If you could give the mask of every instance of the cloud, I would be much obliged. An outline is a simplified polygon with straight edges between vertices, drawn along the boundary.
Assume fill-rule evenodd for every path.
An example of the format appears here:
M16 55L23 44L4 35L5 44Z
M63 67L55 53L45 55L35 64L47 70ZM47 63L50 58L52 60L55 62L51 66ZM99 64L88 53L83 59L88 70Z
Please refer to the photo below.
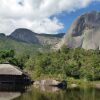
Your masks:
M57 18L55 16L52 20L48 18L45 18L41 20L38 20L34 21L32 27L36 28L35 29L34 31L40 33L44 33L48 32L50 34L57 33L57 30L59 30L63 28L64 28L63 24L59 22Z
M43 33L55 33L64 28L63 24L60 21L59 23L59 19L56 18L56 14L60 14L64 11L69 12L76 11L78 9L83 8L87 6L91 3L95 1L100 1L100 0L9 0L9 3L8 0L0 0L0 32L3 32L7 34L11 33L11 32L17 28L21 27L23 28L27 28L32 30L36 32ZM54 16L54 18L52 19L50 19L50 16Z

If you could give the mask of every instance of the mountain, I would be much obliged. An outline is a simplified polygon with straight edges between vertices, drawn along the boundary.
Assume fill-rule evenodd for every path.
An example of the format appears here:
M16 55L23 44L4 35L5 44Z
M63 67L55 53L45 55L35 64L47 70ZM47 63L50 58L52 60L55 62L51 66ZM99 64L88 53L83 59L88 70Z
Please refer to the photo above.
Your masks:
M63 36L64 34L63 33L61 34L52 35L48 34L38 34L34 32L31 31L31 30L23 28L18 28L20 29L17 29L12 33L11 34L9 37L9 38L19 40L17 41L22 41L28 43L42 45L54 45L58 43Z
M10 49L15 50L15 53L20 56L20 55L27 54L33 54L37 52L38 51L44 51L44 52L48 51L48 48L46 47L40 46L42 45L32 44L28 43L16 40L17 39L12 39L9 37L5 36L5 35L0 33L0 50L12 50Z
M50 50L50 46L57 44L61 39L63 37L64 33L57 34L53 35L49 34L38 34L34 32L31 31L31 30L23 28L18 28L20 29L16 29L13 33L12 31L11 35L7 36L5 34L1 33L0 34L0 50L7 50L11 49L16 50L14 51L18 54L16 55L22 55L23 53L28 54L33 54L37 52L37 51L46 52Z
M4 33L0 33L0 38L4 38L5 36L5 34Z
M13 39L17 39L16 40L25 42L34 44L38 44L39 42L36 36L35 37L35 33L30 30L22 28L18 28L20 29L17 29L12 33L11 34L9 37Z
M83 14L76 19L70 28L61 41L61 42L56 45L57 47L58 48L59 48L64 45L68 46L66 47L76 48L78 47L83 48L88 50L89 49L100 49L100 12L95 11L91 11L93 12L90 12Z

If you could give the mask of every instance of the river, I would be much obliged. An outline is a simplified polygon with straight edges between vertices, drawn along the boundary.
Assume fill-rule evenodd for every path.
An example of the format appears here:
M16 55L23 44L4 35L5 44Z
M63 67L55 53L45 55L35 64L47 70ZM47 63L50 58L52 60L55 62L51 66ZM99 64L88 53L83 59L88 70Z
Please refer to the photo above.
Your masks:
M55 87L47 87L37 88L31 87L31 89L24 93L23 93L18 97L12 100L100 100L100 91L99 89L86 87L82 88L69 88L62 90L63 89L59 89Z
M8 88L8 84L6 90L4 87L0 88L0 100L100 100L100 89L87 87L85 86L82 88L72 88L60 89L56 87L46 86L39 86L41 87L37 86L38 87L34 86L26 87L25 88L24 90L23 86L20 86L20 89L19 86L17 88L16 86L12 88L12 86Z

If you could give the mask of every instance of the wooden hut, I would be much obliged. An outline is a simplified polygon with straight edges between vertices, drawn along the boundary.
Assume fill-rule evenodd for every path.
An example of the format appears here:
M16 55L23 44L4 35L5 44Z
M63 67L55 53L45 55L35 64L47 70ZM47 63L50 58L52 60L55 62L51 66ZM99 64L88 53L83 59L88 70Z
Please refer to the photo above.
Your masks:
M23 71L17 67L12 65L8 63L4 63L6 64L0 64L0 84L13 84L18 85L19 84L23 85L27 85L31 84L31 78Z

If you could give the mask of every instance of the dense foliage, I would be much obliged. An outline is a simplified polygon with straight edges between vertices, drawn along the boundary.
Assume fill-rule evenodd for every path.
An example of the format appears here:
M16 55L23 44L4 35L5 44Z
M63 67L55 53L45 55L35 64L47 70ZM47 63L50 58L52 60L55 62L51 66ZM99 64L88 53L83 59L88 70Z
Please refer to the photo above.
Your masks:
M4 51L0 51L0 61L1 65L3 63L10 63L14 65L19 66L22 70L25 62L21 61L23 60L21 56L18 58L15 56L15 54L14 50L6 50ZM26 59L25 57L24 59Z
M98 50L85 50L80 48L72 49L71 49L64 47L60 50L59 51L55 51L47 53L38 53L35 55L28 57L30 58L26 60L28 61L25 61L24 65L26 69L33 71L33 76L39 77L44 76L54 77L63 78L71 77L78 78L83 78L89 80L99 80L100 78L100 51Z
M13 50L8 50L4 51L0 51L0 63L6 63L12 61L13 58L14 60L14 55L15 55Z
M49 52L47 53L43 53L37 52L36 54L32 55L23 55L17 58L18 57L13 57L13 59L9 61L16 65L29 71L33 74L33 77L39 77L44 76L55 77L59 78L64 79L68 77L71 77L79 79L95 80L100 80L100 51L98 50L86 50L79 48L74 49L70 49L65 47L64 46L61 50ZM2 57L1 58L2 53L0 51L0 62Z

